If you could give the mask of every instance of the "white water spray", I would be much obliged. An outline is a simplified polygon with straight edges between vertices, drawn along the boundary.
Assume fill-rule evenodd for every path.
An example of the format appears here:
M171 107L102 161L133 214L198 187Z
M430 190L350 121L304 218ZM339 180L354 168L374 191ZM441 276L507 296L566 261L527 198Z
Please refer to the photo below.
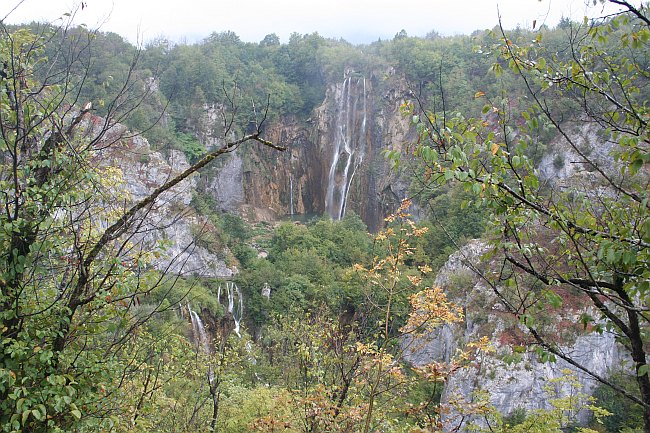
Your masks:
M225 291L225 303L221 301L222 289L221 285L218 288L218 292L217 297L219 302L233 318L234 324L234 331L241 339L240 326L244 309L243 300L243 296L239 287L234 282L226 282Z
M349 74L343 83L343 88L338 103L338 114L335 126L336 135L334 142L333 157L329 172L325 206L328 213L333 220L339 220L345 216L348 198L354 176L364 157L367 138L366 135L367 115L366 78L353 79Z
M293 192L293 177L291 174L290 176L290 216L292 216L294 215L294 211Z
M203 323L198 313L192 310L190 304L188 303L187 307L190 316L194 338L197 344L197 350L200 349L205 354L209 356L213 353L210 344L210 340L207 334ZM208 377L210 384L214 379L214 373L211 365L209 363L208 370Z

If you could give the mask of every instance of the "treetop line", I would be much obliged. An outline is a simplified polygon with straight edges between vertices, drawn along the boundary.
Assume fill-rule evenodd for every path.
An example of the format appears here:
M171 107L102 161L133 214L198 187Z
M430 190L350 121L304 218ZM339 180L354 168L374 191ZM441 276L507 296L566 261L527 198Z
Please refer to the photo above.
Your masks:
M613 16L531 32L498 28L473 37L417 39L400 33L395 39L360 48L314 35L294 35L286 45L269 36L261 44L244 44L233 34L216 34L194 46L132 48L118 37L67 26L32 25L13 28L0 22L0 198L0 428L4 431L284 431L301 432L392 431L565 431L583 408L594 414L594 423L606 422L606 411L580 391L576 376L587 375L622 397L621 410L640 416L633 427L650 433L650 368L647 364L650 279L648 56L650 25L647 3L607 0L624 8ZM229 264L242 268L234 279L248 303L244 323L252 330L232 339L228 314L219 303L215 281L181 275L171 265L157 270L148 265L168 248L168 238L149 245L142 234L163 228L152 227L151 216L172 189L225 155L285 151L290 143L272 143L263 134L284 118L306 123L342 70L359 70L365 82L380 83L379 70L402 74L415 90L404 91L401 110L412 131L407 143L391 143L384 156L410 183L410 195L370 239L361 220L351 214L336 223L325 219L309 224L249 225L236 216L217 214L204 190L193 193L191 214ZM524 344L509 351L511 360L528 350L540 361L561 361L572 367L555 389L571 389L571 402L549 392L554 408L524 413L516 422L492 408L488 393L447 396L441 390L464 371L479 371L497 356L487 336L461 345L456 356L417 367L407 362L407 341L416 342L447 328L467 326L470 296L452 298L455 289L468 294L481 285ZM99 163L100 153L126 144L135 136L122 123L160 145L182 150L190 163L134 201L127 195L121 170ZM600 374L567 349L558 321L583 334L612 334L631 363L618 374ZM478 262L464 261L474 279L458 276L457 286L437 287L434 272L471 237L483 237L488 251ZM580 167L557 179L542 176L539 167L551 142ZM214 107L220 136L217 146L203 145L191 135L201 109ZM189 323L175 312L187 300L207 336L200 337L210 350L194 350L188 345ZM416 224L408 209L429 209Z

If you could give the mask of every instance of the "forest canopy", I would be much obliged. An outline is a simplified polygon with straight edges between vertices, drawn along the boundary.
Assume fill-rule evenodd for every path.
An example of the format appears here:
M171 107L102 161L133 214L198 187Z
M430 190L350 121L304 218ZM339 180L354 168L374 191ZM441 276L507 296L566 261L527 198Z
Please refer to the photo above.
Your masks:
M0 141L3 149L0 164L0 430L10 432L45 431L400 432L479 431L501 432L650 431L650 372L647 364L650 280L649 157L648 98L650 22L648 5L610 0L625 7L621 14L580 22L562 21L556 28L492 29L465 36L416 38L400 31L393 39L359 46L313 34L292 34L287 44L271 33L257 43L243 42L234 32L216 32L194 45L160 40L136 48L116 34L69 26L0 24ZM244 164L280 165L285 143L270 143L263 134L280 124L306 125L314 136L321 132L314 116L341 81L353 78L372 81L381 94L379 112L396 98L409 133L398 143L385 143L383 153L409 197L387 213L374 234L351 210L336 221L318 215L268 222L221 211L206 185L236 149ZM543 364L556 372L546 380L540 409L519 407L502 414L480 382L467 394L452 392L452 378L481 377L487 382L517 364L524 372ZM180 220L191 221L189 252L201 248L229 269L228 279L187 273L181 267L152 265L175 250L166 234L147 242L147 232L160 232ZM129 154L141 140L145 136L152 152L136 156L134 166L184 153L184 164L168 164L161 183L150 185L143 197L133 197L123 170L100 161L114 150ZM611 336L627 360L616 374L599 374L565 348L585 335ZM441 335L451 342L444 356L413 362L418 346ZM274 188L269 172L246 171L242 181ZM203 182L178 203L168 197L183 195L176 187L190 182L198 172ZM601 384L592 396L582 391L585 375ZM169 203L171 221L152 217ZM478 250L476 262L464 257L466 244ZM388 88L389 78L398 76L400 89ZM379 167L372 166L374 177L390 176ZM205 114L216 119L206 131Z

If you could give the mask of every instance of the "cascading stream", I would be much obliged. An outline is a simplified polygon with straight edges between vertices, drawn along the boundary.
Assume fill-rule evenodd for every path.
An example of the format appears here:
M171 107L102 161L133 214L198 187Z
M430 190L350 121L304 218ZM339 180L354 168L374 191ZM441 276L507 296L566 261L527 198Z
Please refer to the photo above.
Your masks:
M346 78L343 84L343 89L339 104L339 108L335 130L337 131L337 135L334 141L333 159L330 168L328 178L328 186L325 205L328 213L333 220L338 219L339 214L335 212L335 196L337 184L336 183L336 171L340 155L341 139L343 124L343 105L349 80L349 78Z
M227 312L232 316L235 325L233 330L241 339L240 326L244 309L242 292L236 284L231 282L227 282L225 288L226 303L224 304L221 299L222 291L222 287L218 286L218 292L217 297L220 304L225 307Z
M192 326L194 338L197 343L197 350L199 349L208 357L212 355L212 351L209 338L207 334L203 323L198 313L192 310L189 302L187 306ZM214 379L214 372L210 363L208 366L208 377L210 384Z
M345 214L349 191L355 174L363 159L365 148L367 113L366 83L365 77L363 79L363 91L362 95L363 99L363 116L362 118L360 132L358 136L360 144L358 154L347 184L345 190L344 199L341 206L340 218L344 218ZM353 157L350 154L350 159Z
M333 145L333 155L328 177L328 184L325 207L332 220L339 220L345 216L349 194L354 176L363 159L366 145L367 104L366 89L366 80L362 77L355 80L349 74L344 80L341 94L338 103L338 114L335 127L336 134Z
M225 288L225 306L222 300L222 286L218 287L217 299L230 315L234 322L234 326L233 330L238 337L241 338L241 322L243 315L244 308L242 292L238 286L231 282L227 282ZM197 349L209 357L212 355L212 349L210 339L200 316L197 312L193 311L189 302L187 308L190 320L191 320L193 337L197 345ZM214 380L214 372L210 364L208 367L208 376L210 383Z
M289 215L292 216L294 215L294 210L293 191L293 176L290 175L290 211Z

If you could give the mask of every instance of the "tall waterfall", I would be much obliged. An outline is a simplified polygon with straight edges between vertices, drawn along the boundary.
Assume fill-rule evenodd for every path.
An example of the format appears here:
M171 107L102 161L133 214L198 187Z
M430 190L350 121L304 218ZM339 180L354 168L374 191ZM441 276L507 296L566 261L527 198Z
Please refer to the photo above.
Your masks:
M241 338L240 326L243 315L243 297L240 289L234 282L226 282L224 297L226 302L222 302L222 287L218 286L218 292L217 297L220 304L225 307L228 313L233 317L234 325L234 332Z
M348 198L353 178L365 155L367 139L366 135L367 115L366 81L365 77L354 78L348 75L343 84L343 88L338 101L338 114L334 130L336 135L333 144L334 148L332 161L329 172L325 206L327 212L333 220L339 220L345 216Z
M294 176L290 175L290 211L289 215L292 216L294 215L294 211L293 190L293 177Z
M212 349L210 345L210 341L205 329L204 325L198 313L192 310L190 305L188 302L188 311L190 316L194 338L197 343L197 350L200 349L205 354L209 356L212 354ZM210 384L214 379L214 372L210 363L208 363L208 377Z

